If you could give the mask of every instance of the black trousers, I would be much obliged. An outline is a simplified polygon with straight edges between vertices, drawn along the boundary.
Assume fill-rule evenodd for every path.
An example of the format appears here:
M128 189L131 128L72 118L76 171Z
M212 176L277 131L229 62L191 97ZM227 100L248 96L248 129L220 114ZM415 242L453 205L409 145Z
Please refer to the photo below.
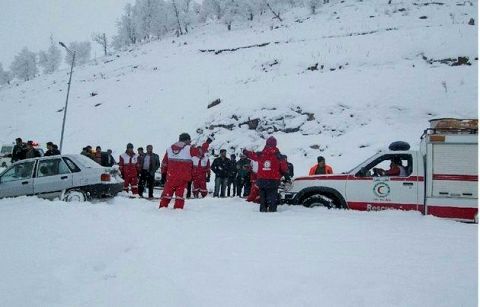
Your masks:
M232 197L236 196L237 185L236 178L234 177L229 177L227 181L227 196L230 197L230 196ZM232 190L232 194L231 192Z
M251 185L249 176L245 176L247 177L237 177L237 183L236 181L237 187L237 195L240 197L245 197L249 195L250 193ZM243 190L243 194L242 196L242 192Z
M139 184L138 191L139 189L139 194L142 198L143 197L143 193L145 189L145 184L147 184L148 190L148 197L153 197L154 183L155 180L154 175L150 174L147 170L141 170Z
M259 187L260 195L260 212L276 212L279 201L278 190L280 182L279 180L274 180L260 179L256 181L256 185Z

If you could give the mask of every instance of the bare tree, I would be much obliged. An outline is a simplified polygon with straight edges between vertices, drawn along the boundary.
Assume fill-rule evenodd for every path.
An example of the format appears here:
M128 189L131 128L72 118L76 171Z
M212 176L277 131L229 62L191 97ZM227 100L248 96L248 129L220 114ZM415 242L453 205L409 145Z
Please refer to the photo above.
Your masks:
M177 35L183 35L183 32L180 20L180 13L177 4L176 0L171 0L173 10L176 18L177 28Z
M108 43L107 38L105 33L93 33L92 36L92 40L97 43L103 48L104 54L106 57L108 54L107 50L108 46Z
M272 7L271 3L271 0L264 0L265 2L266 7L269 9L272 14L273 14L274 18L278 19L281 22L283 22L283 20L280 16L280 12L279 10L275 11Z

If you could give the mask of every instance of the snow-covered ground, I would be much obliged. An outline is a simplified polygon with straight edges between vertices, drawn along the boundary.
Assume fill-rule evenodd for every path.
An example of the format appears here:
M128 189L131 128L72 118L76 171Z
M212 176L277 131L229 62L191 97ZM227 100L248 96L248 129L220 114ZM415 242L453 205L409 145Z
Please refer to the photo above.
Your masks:
M0 256L0 306L7 306L437 306L477 306L477 226L424 216L418 213L389 211L367 213L339 210L283 206L275 214L259 214L257 206L235 199L187 200L186 210L158 209L156 202L118 197L107 203L65 203L26 198L0 202L0 241L2 245Z

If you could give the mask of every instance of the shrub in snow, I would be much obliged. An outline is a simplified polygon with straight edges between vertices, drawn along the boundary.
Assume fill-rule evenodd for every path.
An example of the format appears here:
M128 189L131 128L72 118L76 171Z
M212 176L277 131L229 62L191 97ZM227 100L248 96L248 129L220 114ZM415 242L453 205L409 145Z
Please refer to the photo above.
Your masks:
M39 65L43 67L43 72L46 73L51 73L57 70L60 65L61 57L61 52L59 47L54 42L53 37L51 37L50 40L50 45L47 51L40 51L39 54Z
M15 56L14 60L11 65L10 68L15 77L27 81L35 77L36 74L38 74L38 71L36 59L36 53L29 51L27 47L24 47L20 53Z
M0 85L9 84L12 78L13 77L11 73L7 71L4 71L3 68L2 64L0 62Z

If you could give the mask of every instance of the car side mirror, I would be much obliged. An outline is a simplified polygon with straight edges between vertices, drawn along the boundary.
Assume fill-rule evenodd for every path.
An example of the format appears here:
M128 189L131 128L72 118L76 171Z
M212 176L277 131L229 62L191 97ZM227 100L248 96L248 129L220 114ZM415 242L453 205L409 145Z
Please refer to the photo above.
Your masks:
M365 177L366 172L366 168L364 167L363 167L357 172L356 176L359 177Z

